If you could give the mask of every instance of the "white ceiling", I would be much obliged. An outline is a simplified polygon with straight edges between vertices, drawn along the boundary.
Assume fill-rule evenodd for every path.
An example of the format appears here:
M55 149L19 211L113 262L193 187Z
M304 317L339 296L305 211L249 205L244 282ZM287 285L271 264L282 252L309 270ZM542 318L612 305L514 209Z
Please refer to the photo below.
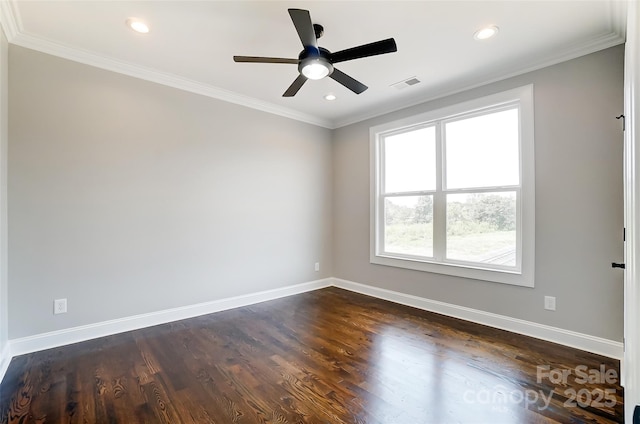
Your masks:
M492 81L570 59L624 42L626 2L606 0L504 1L241 1L153 1L16 0L0 3L0 19L11 43L134 76L333 128ZM298 74L296 65L233 63L232 55L265 56L296 58L302 47L287 11L290 7L310 10L313 22L324 25L325 34L319 41L320 46L335 51L392 37L396 40L399 52L341 63L336 67L370 87L363 94L356 95L329 78L319 81L308 81L293 99L281 96ZM124 24L128 17L142 18L151 26L151 32L145 35L135 33ZM486 25L496 25L501 29L496 37L482 42L473 38L474 31ZM414 76L421 80L420 84L399 90L390 85ZM332 92L338 99L329 103L322 96Z

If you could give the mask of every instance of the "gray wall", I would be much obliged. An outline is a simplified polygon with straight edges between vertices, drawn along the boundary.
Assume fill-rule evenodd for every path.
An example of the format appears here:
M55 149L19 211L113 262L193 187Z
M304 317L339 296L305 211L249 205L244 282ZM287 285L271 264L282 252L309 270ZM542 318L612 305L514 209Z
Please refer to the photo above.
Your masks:
M9 49L9 220L9 338L13 339L39 333L311 281L331 275L331 131L284 118L68 61L12 45ZM68 298L68 314L52 316L52 305L55 298ZM316 261L321 262L321 272L313 272Z
M609 267L611 261L622 261L622 132L614 117L623 112L622 46L332 131L60 59L14 46L9 47L9 212L9 338L13 338L243 294L332 276L615 340L622 340L622 273ZM530 83L534 83L536 123L536 288L530 289L373 265L369 261L369 208L369 126ZM52 300L63 297L69 298L69 314L52 316ZM543 295L557 296L557 312L543 311ZM322 272L312 271L316 260L322 263Z
M2 29L0 29L0 353L3 352L8 343L8 298L7 257L7 156L8 134L8 42ZM3 359L0 355L0 365Z
M383 288L619 341L623 335L623 273L610 267L611 261L623 261L623 197L622 182L623 136L620 122L613 118L623 112L623 45L577 59L339 129L334 132L333 164L334 168L334 276ZM536 269L535 288L531 289L369 264L369 221L361 218L369 215L369 127L530 83L534 84L535 112L536 209ZM557 296L557 312L544 311L543 302L544 295Z

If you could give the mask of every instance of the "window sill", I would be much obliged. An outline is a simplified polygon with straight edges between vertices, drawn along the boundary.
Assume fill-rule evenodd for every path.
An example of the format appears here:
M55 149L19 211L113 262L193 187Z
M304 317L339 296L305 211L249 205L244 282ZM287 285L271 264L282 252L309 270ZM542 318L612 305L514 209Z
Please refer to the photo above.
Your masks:
M371 254L370 261L373 264L388 266L407 269L453 276L512 285L533 288L534 286L533 272L524 270L521 272L502 270L486 269L479 267L454 264L438 263L418 260L381 255Z

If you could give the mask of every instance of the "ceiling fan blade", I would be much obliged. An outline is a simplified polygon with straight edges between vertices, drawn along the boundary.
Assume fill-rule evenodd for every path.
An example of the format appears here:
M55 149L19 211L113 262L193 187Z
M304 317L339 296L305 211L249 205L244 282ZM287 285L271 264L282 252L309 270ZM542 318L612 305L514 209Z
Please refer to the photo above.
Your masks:
M352 91L357 94L360 94L365 91L368 87L344 73L334 68L333 72L331 73L330 77L336 81Z
M306 82L307 78L300 74L287 90L285 92L282 97L292 97L296 95L296 94L304 84Z
M259 63L272 63L295 64L299 64L299 59L280 58L266 57L244 56L234 56L233 59L236 62Z
M302 43L305 48L310 47L314 47L317 51L318 46L316 37L309 11L300 9L287 9Z
M394 38L383 40L355 47L332 53L330 59L332 63L336 63L356 59L377 55L395 52L397 51L397 47Z

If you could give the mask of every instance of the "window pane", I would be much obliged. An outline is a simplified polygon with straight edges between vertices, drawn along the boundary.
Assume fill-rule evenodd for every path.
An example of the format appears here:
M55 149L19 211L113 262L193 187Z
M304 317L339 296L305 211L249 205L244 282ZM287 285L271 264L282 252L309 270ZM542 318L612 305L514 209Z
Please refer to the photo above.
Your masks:
M415 196L389 197L385 199L385 209L384 214L385 220L384 251L391 253L396 253L433 257L433 196L428 196Z
M519 185L519 125L518 108L513 109L446 123L445 127L446 173L446 185L448 189L463 188Z
M447 194L447 236L446 257L450 259L489 264L509 266L516 266L516 192L505 192L503 193L456 194Z
M386 193L394 193L401 192L435 190L436 186L435 149L435 127L427 127L384 138L385 178L384 185Z

